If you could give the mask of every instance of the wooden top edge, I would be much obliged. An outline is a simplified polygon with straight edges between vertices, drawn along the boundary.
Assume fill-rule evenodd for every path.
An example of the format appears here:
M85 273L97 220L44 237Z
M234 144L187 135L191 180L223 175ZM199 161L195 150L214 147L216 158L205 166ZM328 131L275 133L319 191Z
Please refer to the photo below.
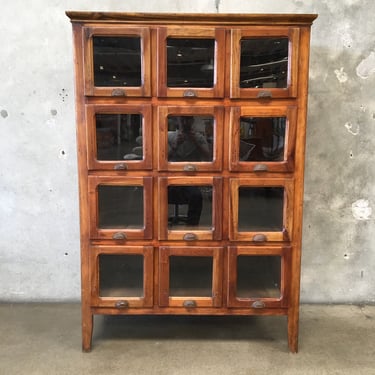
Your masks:
M276 24L286 24L290 25L297 24L311 25L313 21L317 18L317 14L270 14L216 13L135 13L121 12L83 11L66 11L66 15L70 18L71 22L90 23L100 22L111 23L117 23L126 21L136 23L141 23L156 24L174 22L178 21L181 22L196 24L202 23L207 24L219 22L223 24L239 24L243 23L248 25L269 23Z

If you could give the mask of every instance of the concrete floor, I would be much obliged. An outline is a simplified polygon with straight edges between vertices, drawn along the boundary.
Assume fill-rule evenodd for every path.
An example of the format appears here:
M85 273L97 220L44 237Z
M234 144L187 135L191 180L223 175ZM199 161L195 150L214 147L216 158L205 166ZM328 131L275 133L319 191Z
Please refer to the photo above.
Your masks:
M375 374L375 306L331 306L303 305L301 309L300 330L300 350L298 354L290 354L287 349L286 317L100 317L96 317L92 352L87 354L81 353L80 328L80 306L76 304L0 304L0 375L26 374L31 375L74 374L171 375L211 375L295 374L302 375L319 374Z

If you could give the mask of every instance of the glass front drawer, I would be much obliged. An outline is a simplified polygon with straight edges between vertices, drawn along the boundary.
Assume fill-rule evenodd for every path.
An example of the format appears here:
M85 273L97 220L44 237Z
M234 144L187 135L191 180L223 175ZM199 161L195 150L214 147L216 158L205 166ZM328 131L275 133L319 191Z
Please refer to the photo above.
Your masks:
M88 168L92 170L115 170L120 171L150 169L152 168L152 133L151 106L147 105L102 105L86 105L88 152Z
M178 171L191 173L209 171L217 171L221 169L222 165L222 153L223 137L222 133L224 118L224 111L222 107L197 106L159 106L158 111L158 166L159 170Z
M230 171L253 172L257 173L268 172L286 172L294 170L294 160L296 124L296 118L297 112L296 107L269 107L265 108L237 107L231 108L230 125L230 132L231 142L229 143L230 167Z
M94 306L113 307L120 309L125 309L135 307L151 307L153 300L153 247L149 246L120 246L94 246L90 248L92 275L93 279L92 298Z
M190 29L187 27L172 27L160 27L158 30L158 96L179 97L189 98L216 97L223 97L224 93L224 72L225 40L225 29L211 28Z
M228 265L229 269L228 296L228 307L250 307L255 309L259 309L269 307L287 307L289 291L286 282L289 273L290 265L290 247L278 247L264 246L260 247L238 246L230 246L228 249Z
M239 29L233 29L231 33L231 46L232 50L231 71L231 98L252 98L267 99L289 97L296 97L297 93L297 88L299 29L291 27L280 27L266 28L257 27L259 28Z
M222 300L222 276L223 254L223 248L219 247L182 247L162 246L159 252L159 273L160 277L159 302L161 306L169 306L185 308L189 310L198 307L217 307L221 306Z
M222 178L218 177L160 177L159 182L159 240L182 240L186 241L209 240L217 240L221 239L221 214Z
M92 219L90 223L90 238L110 239L121 241L125 241L129 239L150 239L152 236L152 177L98 177L90 176L89 181L90 211Z
M151 96L151 89L150 30L146 27L126 27L122 26L106 27L84 27L84 59L86 69L85 72L85 95L92 96L113 96L117 97L134 96Z
M273 241L290 241L292 237L293 209L293 179L256 179L234 178L230 180L230 199L229 236L231 240L262 242Z

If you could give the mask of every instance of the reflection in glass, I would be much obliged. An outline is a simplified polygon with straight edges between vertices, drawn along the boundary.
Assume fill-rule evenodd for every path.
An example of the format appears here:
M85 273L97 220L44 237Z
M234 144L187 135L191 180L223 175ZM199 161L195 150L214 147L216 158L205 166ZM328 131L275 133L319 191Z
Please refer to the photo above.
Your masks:
M238 298L279 298L281 295L280 287L281 281L281 256L238 256L237 261L237 292L236 294Z
M118 228L139 229L144 227L143 206L143 186L125 186L103 185L98 185L98 202L99 228Z
M142 131L142 116L139 114L96 114L96 134L97 160L119 160L123 159L130 160L143 160Z
M183 162L187 161L192 162L209 161L213 160L214 123L214 118L211 116L168 116L168 161L177 162Z
M283 215L284 193L284 189L280 187L239 187L238 216L238 231L283 231Z
M239 153L240 161L279 161L284 160L285 134L286 124L286 117L240 117L240 130L239 134L240 138L240 146Z
M214 59L215 39L189 39L167 38L167 87L196 87L209 88L214 86Z
M213 262L212 257L192 256L170 256L170 296L187 296L208 297L212 297L212 284Z
M120 87L127 86L133 87L141 86L142 82L141 69L141 41L140 37L113 37L98 36L93 37L94 85L100 87L109 87L113 86Z
M281 38L245 38L241 40L240 78L240 88L286 88L288 75L288 48L289 40L286 36Z
M132 297L143 297L143 256L139 255L117 255L101 254L99 257L99 295L103 297L119 297L123 296Z
M211 230L212 226L212 186L201 186L177 185L168 187L168 216L169 228L172 229L190 228L197 230L202 229Z

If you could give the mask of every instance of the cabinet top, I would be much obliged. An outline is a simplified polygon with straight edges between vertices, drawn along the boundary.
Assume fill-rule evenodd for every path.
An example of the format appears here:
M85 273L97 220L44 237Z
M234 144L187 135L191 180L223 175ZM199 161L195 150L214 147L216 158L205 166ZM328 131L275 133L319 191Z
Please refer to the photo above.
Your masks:
M311 25L313 21L317 18L318 14L248 14L228 13L224 14L214 13L134 13L91 11L93 12L81 11L66 11L66 15L70 18L72 22L87 23L121 23L126 22L140 24L162 24L177 23L200 25L218 24L225 25Z

